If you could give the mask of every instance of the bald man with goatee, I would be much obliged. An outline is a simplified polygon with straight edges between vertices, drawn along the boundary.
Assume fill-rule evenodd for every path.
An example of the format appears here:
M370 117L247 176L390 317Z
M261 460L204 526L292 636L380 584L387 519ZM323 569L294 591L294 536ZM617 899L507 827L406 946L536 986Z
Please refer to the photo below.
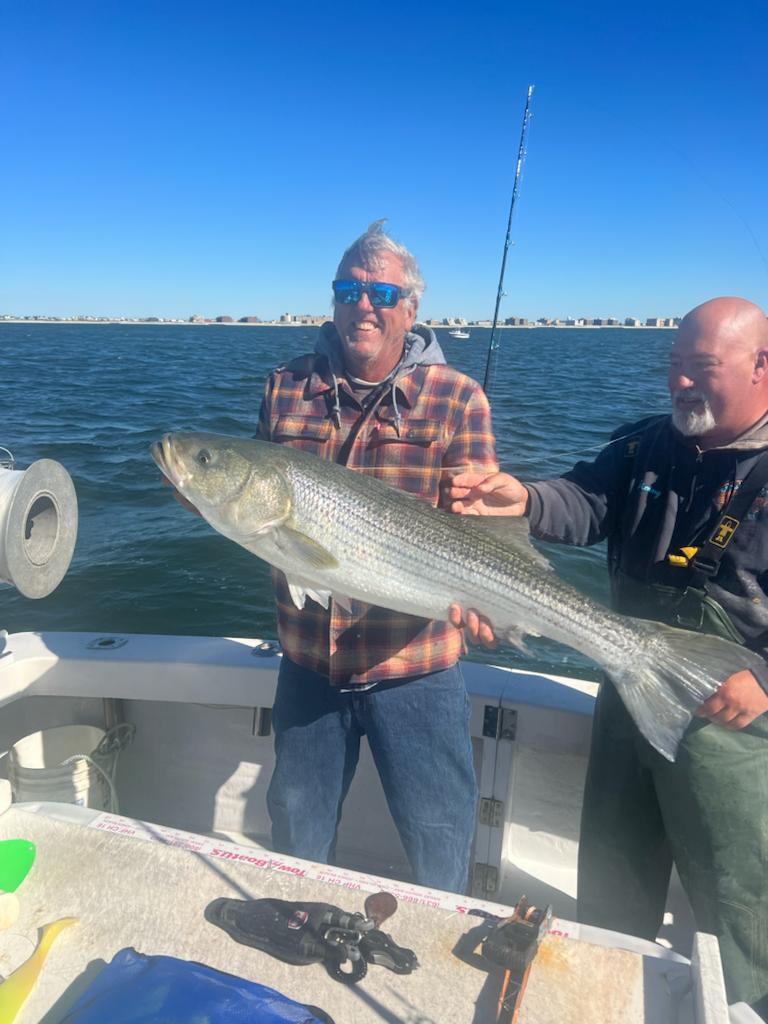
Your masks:
M534 537L583 547L607 539L612 606L623 613L717 634L768 657L768 320L758 305L738 297L719 297L700 304L683 318L671 348L668 380L673 412L622 426L594 462L580 462L558 479L525 484L508 474L463 474L452 481L453 510L472 515L527 515ZM768 1021L768 668L765 672L735 671L702 707L684 737L674 764L663 759L639 733L609 680L602 681L596 705L581 824L578 888L579 920L653 940L661 927L673 860L689 897L700 930L718 935L730 1002L745 1001ZM491 624L466 609L466 625L473 639L492 640ZM456 607L454 621L459 625L463 613Z

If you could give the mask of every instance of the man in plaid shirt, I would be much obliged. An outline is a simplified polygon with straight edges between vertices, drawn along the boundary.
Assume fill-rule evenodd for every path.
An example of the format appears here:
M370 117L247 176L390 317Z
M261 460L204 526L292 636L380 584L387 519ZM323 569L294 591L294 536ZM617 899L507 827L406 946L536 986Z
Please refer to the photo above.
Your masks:
M468 724L469 703L458 663L463 637L454 626L351 601L332 600L328 609L291 591L283 573L273 571L282 659L273 716L277 759L268 794L275 850L322 862L332 859L341 807L358 762L360 736L367 735L389 805L417 883L462 893L466 887L477 796ZM414 322L424 285L414 256L383 232L378 221L344 253L334 281L334 321L321 327L314 352L275 370L268 378L259 418L258 437L294 446L374 476L437 506L452 474L463 471L495 471L497 466L488 402L476 381L448 367L432 330Z

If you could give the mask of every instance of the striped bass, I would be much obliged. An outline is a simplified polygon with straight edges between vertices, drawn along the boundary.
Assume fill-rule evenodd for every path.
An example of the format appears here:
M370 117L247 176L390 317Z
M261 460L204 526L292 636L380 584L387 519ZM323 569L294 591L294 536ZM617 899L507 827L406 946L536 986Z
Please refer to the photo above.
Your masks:
M426 618L448 621L451 602L476 609L490 620L495 634L523 648L524 635L542 635L575 649L599 664L611 678L642 734L667 759L674 760L678 744L695 711L734 672L763 665L758 654L723 639L624 616L599 605L557 577L548 562L531 544L524 518L463 516L444 512L379 480L286 445L200 433L169 433L152 446L152 455L163 473L215 529L286 574L293 602L301 609L308 598L327 606L331 598L347 608L351 599Z

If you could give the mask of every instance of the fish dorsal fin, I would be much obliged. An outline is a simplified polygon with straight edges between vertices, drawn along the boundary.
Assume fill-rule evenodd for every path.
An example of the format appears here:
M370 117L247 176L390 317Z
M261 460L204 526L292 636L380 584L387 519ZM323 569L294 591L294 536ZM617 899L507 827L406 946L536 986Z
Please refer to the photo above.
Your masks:
M530 538L530 529L528 519L522 516L474 516L468 515L463 517L464 523L471 524L469 528L483 531L498 543L519 554L531 560L540 567L552 570L551 562L532 545Z
M288 526L284 525L275 529L273 535L276 545L286 554L304 563L308 568L316 570L326 570L338 568L338 560L321 545L305 534Z

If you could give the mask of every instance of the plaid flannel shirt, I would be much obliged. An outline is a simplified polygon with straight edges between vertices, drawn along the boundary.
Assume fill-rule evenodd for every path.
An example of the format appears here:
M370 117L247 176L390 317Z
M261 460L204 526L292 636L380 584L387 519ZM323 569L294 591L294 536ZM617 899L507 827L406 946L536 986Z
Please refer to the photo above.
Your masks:
M269 374L259 417L258 437L291 445L379 478L436 506L439 502L441 480L461 470L493 472L498 469L488 401L479 385L471 378L444 364L404 366L395 381L399 436L390 386L364 411L345 379L335 380L326 357L316 353L298 358ZM330 678L331 684L347 688L438 671L454 665L463 649L462 633L448 623L410 616L352 600L351 613L332 600L328 610L308 598L303 610L297 609L291 599L284 574L273 569L280 643L288 656L297 663ZM338 387L338 407L333 408Z

